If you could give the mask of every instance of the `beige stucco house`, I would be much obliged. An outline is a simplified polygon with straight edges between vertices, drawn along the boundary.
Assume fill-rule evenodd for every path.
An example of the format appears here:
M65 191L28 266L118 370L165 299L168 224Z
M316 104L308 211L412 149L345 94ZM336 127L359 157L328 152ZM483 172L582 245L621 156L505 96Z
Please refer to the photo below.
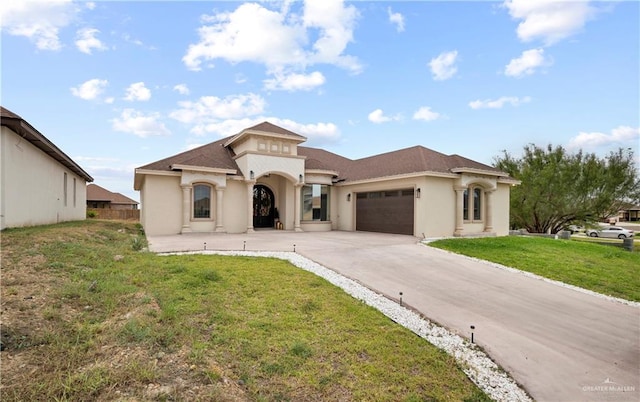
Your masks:
M5 228L55 223L65 221L86 219L86 183L93 181L92 177L48 139L24 119L4 107L0 107L0 230Z
M352 160L321 149L302 146L307 138L269 123L265 122L243 130L238 134L140 167L135 170L134 189L140 191L141 221L147 233L153 235L199 232L217 232L240 233L266 228L300 231L368 231L405 234L421 237L507 235L509 228L509 203L510 187L519 183L495 168L455 155L446 155L418 146L356 160Z

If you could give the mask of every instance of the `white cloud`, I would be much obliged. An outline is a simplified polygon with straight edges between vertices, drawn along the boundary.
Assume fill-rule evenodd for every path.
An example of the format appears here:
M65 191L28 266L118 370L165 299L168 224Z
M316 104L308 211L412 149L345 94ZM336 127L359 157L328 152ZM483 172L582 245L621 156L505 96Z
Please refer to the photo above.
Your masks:
M299 43L304 40L304 32L300 26L286 25L284 16L276 11L271 11L256 3L246 3L241 5L233 12L218 14L204 18L204 22L211 22L211 25L203 25L198 29L199 43L189 45L187 52L182 60L189 69L200 70L201 61L213 60L219 58L234 63L249 61L271 65L278 65L290 63L302 63L305 59ZM263 33L269 31L269 36Z
M154 136L162 136L169 135L170 132L163 123L159 121L161 117L158 113L150 113L146 115L142 112L137 111L133 109L124 109L119 118L112 119L112 126L113 130L128 133L130 133L143 138Z
M368 115L368 120L376 124L379 124L387 122L400 120L402 118L398 115L392 116L386 116L382 110L383 109L376 109Z
M263 4L247 3L238 6L234 11L220 13L202 17L203 25L198 29L199 41L189 46L182 60L190 70L200 70L203 62L221 59L231 63L252 62L265 65L268 74L273 75L282 71L304 71L308 66L321 63L335 65L356 73L362 69L355 57L343 54L347 45L353 41L353 31L358 14L354 6L345 6L342 1L320 1L310 0L305 2L303 15L290 14L287 4L280 10L268 10Z
M20 0L5 0L0 8L1 29L14 36L25 36L33 42L39 50L59 50L62 46L59 37L59 30L69 25L79 12L79 8L69 0L28 1Z
M348 44L353 41L353 33L356 21L359 15L357 9L353 6L345 6L343 0L326 1L322 0L305 0L303 20L307 35L315 34L319 37L313 44L313 51L307 51L307 57L314 63L324 63L336 65L356 73L360 72L362 67L354 56L342 55Z
M96 7L96 6L95 2L90 1L86 1L88 2L85 2L85 7L90 10L94 10Z
M554 44L581 31L588 20L594 17L597 10L589 5L589 1L527 0L506 0L502 5L508 9L512 18L523 21L518 24L517 35L522 41L528 42L538 38L543 40L546 45Z
M498 109L502 108L505 104L509 104L513 106L519 106L520 104L527 103L531 101L530 97L526 96L522 98L514 97L508 97L504 96L494 100L489 99L481 100L476 100L469 103L469 106L473 109L483 109L485 108Z
M87 81L79 85L80 86L70 88L72 94L75 96L85 100L92 100L96 99L101 95L108 84L107 80L95 78Z
M203 135L208 133L212 133L222 137L234 135L247 128L266 121L307 137L310 143L314 143L332 142L338 140L340 136L340 131L336 125L332 123L318 123L304 124L296 122L292 120L272 117L257 116L259 117L236 119L229 119L204 125L194 132L198 135Z
M456 61L458 54L457 50L453 50L455 51L444 52L435 58L432 59L429 63L434 80L446 80L454 76L457 71L457 67L454 65Z
M637 152L638 143L640 140L640 127L620 126L619 127L612 129L610 134L598 132L581 132L576 136L570 139L567 147L570 149L592 149L614 145L624 147L628 145L633 147Z
M178 84L174 86L173 89L174 90L183 95L187 95L191 92L190 91L186 84Z
M420 107L414 114L412 119L416 120L431 121L436 120L442 117L443 116L439 113L432 111L430 107Z
M126 95L124 99L128 101L148 101L151 97L151 91L147 88L145 86L144 82L138 82L130 85L126 90Z
M288 119L268 118L267 120L277 125L306 137L307 137L310 142L320 143L318 142L336 141L340 136L340 129L333 123L320 123L302 124Z
M391 7L388 8L389 21L397 26L396 27L397 32L402 32L405 30L404 25L404 18L402 14L398 13L393 13L391 9Z
M224 99L212 96L199 97L198 101L184 101L178 102L180 108L170 113L170 117L183 123L194 125L191 131L197 135L201 135L207 132L211 132L210 125L215 124L220 124L222 120L227 120L240 119L261 114L264 110L266 102L261 96L251 93L244 95L232 95L225 98Z
M144 44L141 40L132 38L130 34L126 33L125 33L121 35L122 38L125 42L130 43L139 46L144 46Z
M75 43L77 48L82 52L88 54L92 54L92 49L101 50L106 50L107 48L99 39L95 37L100 31L94 28L84 28L77 31L76 38L77 38Z
M282 90L291 91L302 90L309 91L324 84L326 80L323 74L317 71L307 74L301 74L293 73L288 75L279 73L274 75L274 78L264 80L265 88L271 90Z
M524 51L519 58L512 59L505 68L505 75L518 78L535 73L537 68L551 65L553 61L549 58L545 58L544 49L538 48Z

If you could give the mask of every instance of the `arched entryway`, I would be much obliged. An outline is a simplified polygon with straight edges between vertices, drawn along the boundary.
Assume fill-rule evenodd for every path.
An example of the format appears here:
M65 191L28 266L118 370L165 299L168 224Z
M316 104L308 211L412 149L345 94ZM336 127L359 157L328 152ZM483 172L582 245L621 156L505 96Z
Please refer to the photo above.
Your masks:
M265 228L274 226L275 208L275 200L273 192L266 186L262 185L255 185L253 189L253 228Z

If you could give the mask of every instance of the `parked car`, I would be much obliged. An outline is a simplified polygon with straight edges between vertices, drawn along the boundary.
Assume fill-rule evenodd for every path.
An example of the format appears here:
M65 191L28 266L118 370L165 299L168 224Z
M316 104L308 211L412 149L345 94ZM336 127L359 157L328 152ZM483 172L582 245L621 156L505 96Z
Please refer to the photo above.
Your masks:
M568 231L572 234L582 232L586 231L585 230L585 228L583 226L575 225L572 224L563 228L563 230Z
M591 237L598 237L617 238L621 239L633 237L635 231L624 228L617 226L609 226L599 229L590 229L586 231L586 234Z

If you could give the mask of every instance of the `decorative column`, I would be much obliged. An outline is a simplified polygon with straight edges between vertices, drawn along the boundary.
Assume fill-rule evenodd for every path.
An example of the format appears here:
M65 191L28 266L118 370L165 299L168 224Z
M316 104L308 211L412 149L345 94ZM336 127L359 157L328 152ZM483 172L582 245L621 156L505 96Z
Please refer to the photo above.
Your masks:
M223 221L223 206L224 192L225 188L217 186L216 189L216 223L215 232L225 232Z
M253 189L255 182L255 180L246 181L247 187L247 233L254 233L253 220Z
M181 233L187 233L192 231L190 227L191 209L191 195L192 185L181 185L182 191L182 226Z
M484 232L493 232L493 220L492 213L493 209L492 200L494 191L493 190L484 192L485 196L485 227Z
M464 229L463 213L464 205L463 200L465 187L454 187L456 194L455 220L455 227L454 236L462 236Z
M294 231L298 232L302 231L300 224L301 216L301 189L304 183L298 183L294 185Z

